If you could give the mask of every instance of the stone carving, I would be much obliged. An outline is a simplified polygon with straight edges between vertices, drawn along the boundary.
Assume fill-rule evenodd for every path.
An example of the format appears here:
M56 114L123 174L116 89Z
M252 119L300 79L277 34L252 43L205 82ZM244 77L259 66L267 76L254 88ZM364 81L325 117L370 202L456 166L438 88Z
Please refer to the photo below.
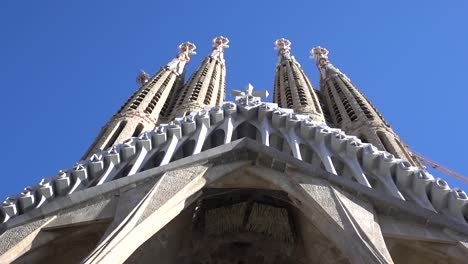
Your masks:
M224 62L224 50L225 48L229 48L229 44L228 46L229 41L228 38L227 38L223 36L220 36L213 39L213 50L211 54L212 57L215 58L219 59L223 64Z
M253 91L253 86L249 83L246 88L245 92L242 92L238 90L232 90L231 93L232 96L235 96L235 101L240 104L248 106L253 106L257 105L261 103L261 98L267 98L269 94L267 90L263 91Z
M274 42L275 48L278 52L278 55L288 56L290 55L291 43L290 41L284 38L280 38Z
M190 62L190 57L192 54L196 54L195 50L196 48L195 44L194 44L190 42L184 42L178 46L179 51L176 57L168 63L166 67L174 72L179 75L183 73L186 63Z
M468 199L465 193L459 189L451 189L446 182L433 176L386 152L380 151L370 144L361 142L358 138L344 134L341 130L327 127L324 123L311 120L307 115L294 114L291 109L283 109L272 103L260 103L260 98L267 96L267 92L255 92L250 84L244 92L232 91L237 101L224 103L222 110L218 107L205 108L207 115L196 115L176 119L168 125L160 125L153 131L144 132L140 137L132 138L125 142L114 146L77 163L72 169L60 171L57 176L43 180L35 186L29 187L19 195L7 197L0 207L1 222L6 222L18 215L27 213L45 204L52 199L96 185L100 185L115 178L128 177L144 168L150 169L151 156L147 153L164 154L161 163L152 166L163 165L169 163L174 154L192 140L196 141L197 146L190 155L199 154L205 141L217 130L223 130L226 134L223 144L231 142L234 130L244 121L252 125L252 129L261 130L259 141L268 146L277 148L270 135L274 135L285 141L295 158L324 167L327 171L353 180L370 188L378 189L399 199L411 198L407 203L415 203L422 207L441 213L464 224L468 224L462 216L466 214L466 206ZM118 163L132 167L128 170L117 169ZM373 188L369 183L369 179L378 184ZM332 157L341 161L339 165L333 162ZM127 175L121 175L122 171L128 171ZM210 122L202 121L208 117ZM313 160L307 160L313 155ZM88 177L92 183L87 182Z
M329 51L325 48L319 46L314 48L313 48L310 53L311 53L311 58L315 59L318 67L322 67L328 64L329 62L328 57Z

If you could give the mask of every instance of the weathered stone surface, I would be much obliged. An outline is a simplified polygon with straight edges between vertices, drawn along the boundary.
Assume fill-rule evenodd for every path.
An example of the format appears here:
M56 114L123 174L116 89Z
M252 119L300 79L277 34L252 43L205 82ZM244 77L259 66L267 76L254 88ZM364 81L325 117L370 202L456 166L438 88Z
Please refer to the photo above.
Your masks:
M36 242L36 246L40 246L40 244L44 243L54 238L54 235L46 235L42 241L36 241L38 234L40 234L42 228L55 218L55 215L47 218L37 220L29 223L25 225L20 226L10 229L3 233L0 237L0 263L10 263L25 253L29 250L34 247L32 242Z
M58 214L56 219L47 225L46 228L50 229L57 228L65 226L72 225L94 221L105 219L111 219L114 215L115 208L116 204L116 198L111 195L105 195L108 197L101 197L98 199L94 199L85 203L84 203L72 208L69 208Z
M162 205L171 198L179 191L188 183L196 177L202 175L208 168L208 166L203 165L200 165L167 172L157 184L157 186L155 186L156 190L151 199L145 210L141 216L137 224L138 224L145 220L149 215L155 211Z

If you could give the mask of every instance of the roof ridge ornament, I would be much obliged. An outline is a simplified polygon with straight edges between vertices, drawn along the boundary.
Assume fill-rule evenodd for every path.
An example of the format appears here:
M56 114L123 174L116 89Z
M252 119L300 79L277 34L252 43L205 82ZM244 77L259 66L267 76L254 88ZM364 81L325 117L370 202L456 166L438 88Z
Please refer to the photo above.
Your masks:
M224 52L225 48L229 48L229 40L228 38L223 36L218 36L220 37L215 37L213 40L213 49L211 53L211 57L219 59L223 64L225 62L224 57Z
M231 95L235 97L235 101L241 105L250 106L255 106L261 103L261 98L267 98L269 94L267 90L261 91L253 91L254 87L249 83L246 87L244 92L243 92L239 90L231 90Z
M172 71L179 75L180 75L184 72L184 68L186 64L190 61L190 56L196 54L195 50L196 48L195 44L194 44L190 42L182 42L178 47L179 52L177 53L176 57L167 64L167 68Z

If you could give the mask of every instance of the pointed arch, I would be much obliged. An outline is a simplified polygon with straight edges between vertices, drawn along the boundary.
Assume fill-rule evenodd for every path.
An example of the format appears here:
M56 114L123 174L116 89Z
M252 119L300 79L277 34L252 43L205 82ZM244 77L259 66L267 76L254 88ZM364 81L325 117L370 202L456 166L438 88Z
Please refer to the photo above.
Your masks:
M127 121L123 121L119 123L117 128L113 131L111 135L109 135L110 137L108 141L103 149L106 149L114 145L114 144L118 137L124 129L127 124Z
M243 138L249 138L257 141L261 143L261 136L260 132L255 126L250 123L246 121L236 127L233 132L232 137L232 141Z
M202 151L219 146L223 144L224 144L225 134L226 134L224 130L222 129L216 129L211 133L205 141L203 147L202 146Z
M309 146L301 143L299 146L301 155L303 161L314 165L324 170L326 170L324 165L319 155Z
M270 147L274 148L280 151L283 151L283 146L285 143L285 142L284 138L276 133L271 133L269 139Z
M358 180L353 176L351 168L340 158L336 156L332 156L331 159L336 171L337 175L342 176L344 176L352 179L356 181Z
M140 135L144 128L144 125L140 123L139 123L135 129L134 133L133 133L132 137L138 137Z
M188 141L183 143L174 154L172 157L171 162L175 161L179 159L187 157L193 154L193 153L196 143L194 139L192 139Z

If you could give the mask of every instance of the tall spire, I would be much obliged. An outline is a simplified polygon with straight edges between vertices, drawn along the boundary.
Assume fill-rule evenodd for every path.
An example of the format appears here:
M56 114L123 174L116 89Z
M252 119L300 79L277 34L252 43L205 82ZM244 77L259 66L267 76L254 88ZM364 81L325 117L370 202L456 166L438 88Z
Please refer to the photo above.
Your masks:
M411 154L406 146L392 129L372 103L365 97L359 89L352 84L350 79L345 75L331 63L328 57L329 53L327 49L320 47L316 47L311 50L311 57L316 60L316 64L320 72L320 90L325 100L325 104L332 120L332 124L328 124L340 128L350 134L357 136L365 142L371 143L380 149L389 152L398 158L406 159L414 165L421 165Z
M196 46L190 42L185 42L179 45L176 57L159 70L151 79L145 72L141 72L136 81L142 85L127 101L105 126L102 128L100 133L83 157L84 158L88 157L94 153L120 143L133 136L138 136L142 131L152 129L155 125L160 115L164 115L168 104L168 99L172 91L183 85L184 71L185 66L190 60L190 56L195 54Z
M225 37L221 36L213 39L213 48L209 56L205 58L199 67L192 75L186 85L174 94L174 99L169 108L168 115L172 117L183 116L188 112L200 110L207 106L219 105L224 101L225 95L225 86L226 72L224 56L224 50L229 47L229 40Z
M273 101L283 108L290 108L298 113L310 115L311 118L318 121L325 121L324 116L317 95L312 86L310 81L295 58L290 54L291 42L286 39L282 38L275 41L275 48L278 52L278 60L275 71L274 94Z

